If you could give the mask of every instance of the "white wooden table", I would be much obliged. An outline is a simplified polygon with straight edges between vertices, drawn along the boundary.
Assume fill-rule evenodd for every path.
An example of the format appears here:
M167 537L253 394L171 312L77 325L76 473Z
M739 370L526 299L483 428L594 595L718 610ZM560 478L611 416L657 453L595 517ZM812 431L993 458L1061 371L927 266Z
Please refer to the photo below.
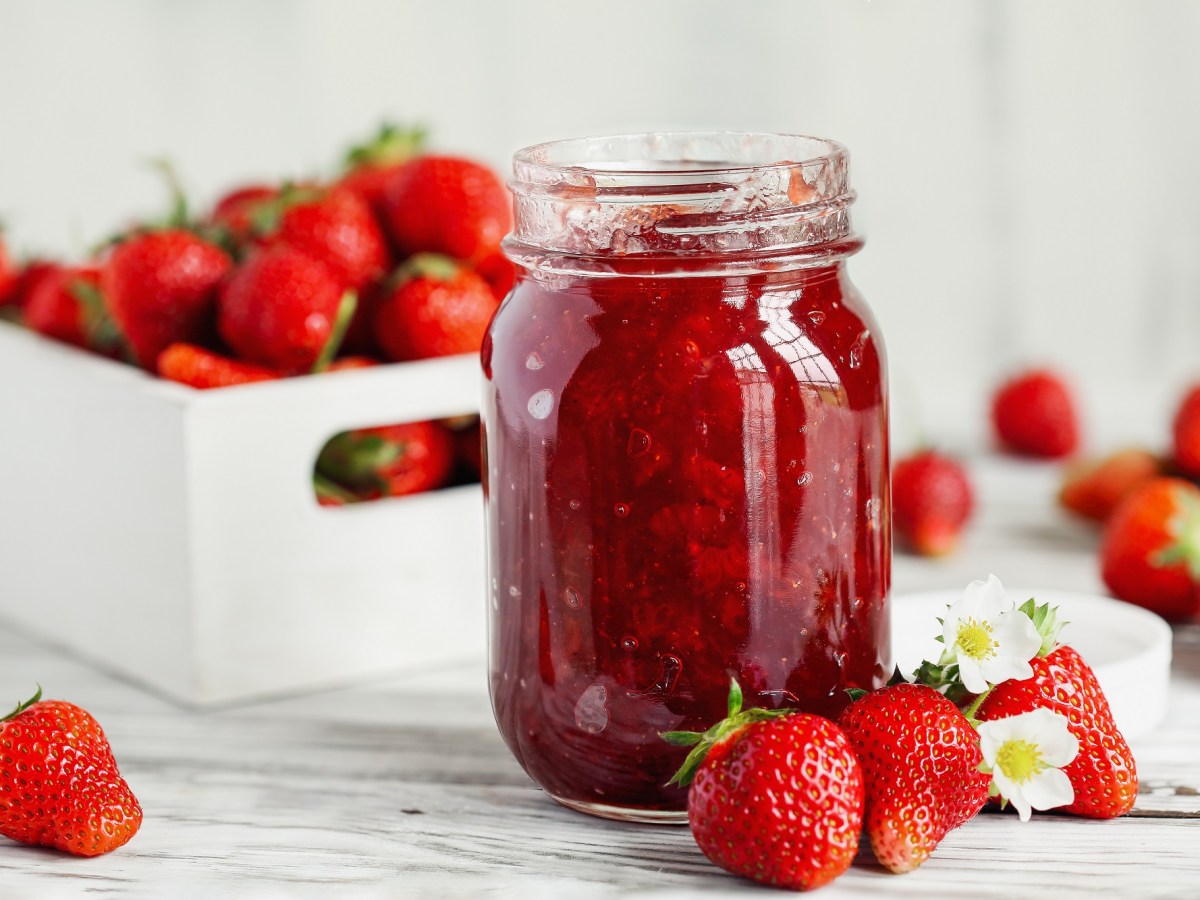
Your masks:
M0 628L0 697L14 700L37 679L53 694L93 710L108 731L122 769L146 809L143 829L127 847L102 858L84 860L0 840L0 898L99 895L171 897L457 897L584 898L620 896L689 897L695 894L766 897L761 888L726 875L706 862L685 828L629 825L599 820L560 808L535 788L506 751L491 721L482 661L441 671L402 675L346 689L217 711L190 712L87 666L48 645ZM903 896L952 898L1030 896L1200 897L1200 630L1200 626L1177 627L1168 723L1134 744L1142 791L1132 816L1107 823L1040 814L1024 825L1011 815L985 813L948 837L924 868L905 876L889 875L863 853L851 871L818 895L825 897ZM982 511L961 553L943 562L896 556L896 591L955 587L995 571L1006 583L1099 591L1092 533L1057 514L1052 504L1055 469L982 459L975 466Z

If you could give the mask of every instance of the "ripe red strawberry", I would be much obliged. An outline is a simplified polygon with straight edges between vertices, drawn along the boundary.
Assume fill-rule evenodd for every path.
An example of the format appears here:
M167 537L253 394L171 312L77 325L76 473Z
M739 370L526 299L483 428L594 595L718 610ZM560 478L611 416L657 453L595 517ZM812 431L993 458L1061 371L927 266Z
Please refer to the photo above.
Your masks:
M1059 497L1060 505L1077 515L1100 522L1107 520L1120 501L1146 482L1162 474L1163 464L1153 453L1139 449L1125 449L1099 460L1082 461L1069 467L1065 474Z
M1176 413L1173 423L1173 459L1180 472L1193 479L1200 479L1200 384L1191 388L1184 397Z
M108 315L99 287L100 273L95 267L71 268L57 266L39 277L23 303L24 321L30 328L55 339L83 348L116 355L122 345L120 333Z
M992 408L993 425L1001 444L1007 449L1016 453L1035 457L1056 458L1068 456L1076 450L1080 440L1078 416L1072 392L1057 374L1043 370L1033 370L1016 377L1002 385L994 396Z
M847 737L833 722L815 715L756 709L741 711L742 694L735 681L730 697L728 718L703 734L675 731L662 736L675 745L695 745L674 781L691 787L688 800L688 820L699 847L712 862L733 873L766 884L801 890L816 888L833 880L848 869L857 851L863 815L863 774Z
M283 242L325 264L347 288L358 290L382 276L390 263L384 236L368 206L357 194L346 190L335 190L324 193L300 192L297 200L289 200L287 193L281 199L283 205L277 225L266 238L267 245Z
M253 255L238 268L222 288L218 304L218 328L222 337L239 357L285 374L301 374L326 365L332 358L353 312L354 294L345 292L341 282L324 264L284 243Z
M27 263L20 271L18 279L8 300L9 304L23 309L29 298L43 280L54 275L63 267L59 264L46 260L34 260Z
M125 337L138 363L153 371L159 354L171 343L184 342L202 343L211 330L218 287L232 263L224 251L187 231L175 229L139 233L117 246L104 267L101 278L102 290L112 315Z
M221 243L229 243L238 248L251 243L256 233L256 212L277 198L280 192L278 187L258 184L240 187L227 193L218 200L209 216L209 223L217 226L225 232L227 240Z
M331 439L321 451L316 466L317 473L342 486L358 492L374 490L381 496L400 496L433 489L445 485L453 468L454 456L453 438L446 427L435 421L423 421L344 432Z
M1116 596L1149 609L1169 619L1183 619L1200 614L1200 489L1183 479L1159 477L1149 481L1124 500L1115 510L1106 525L1100 552L1102 578Z
M346 171L337 185L358 194L377 214L382 211L383 195L388 183L399 169L420 152L426 137L426 132L422 128L402 129L389 123L384 123L374 138L367 143L353 147L346 156Z
M423 254L410 259L399 269L388 291L377 302L373 320L376 341L386 357L394 362L463 353L478 353L497 302L488 285L475 273L446 257Z
M429 155L417 158L400 168L387 183L383 199L384 219L398 250L405 254L440 253L464 260L479 259L497 250L501 240L511 227L512 217L508 193L499 177L486 166L461 158Z
M112 851L129 841L139 829L143 812L124 779L120 775L109 744L98 722L81 708L65 701L41 701L41 690L0 722L0 834L22 843L47 846L78 855L93 856Z
M943 555L955 549L960 535L972 513L974 504L973 492L965 468L956 460L932 450L925 450L899 461L894 468L892 477L893 523L898 537L918 553L925 555Z
M1111 818L1127 813L1135 802L1138 786L1135 760L1125 740L1114 723L1108 703L1093 672L1074 649L1065 645L1032 660L1033 677L1020 681L1009 680L997 685L980 706L977 715L980 721L1001 719L1043 707L1066 717L1071 734L1080 742L1076 758L1063 768L1075 792L1074 802L1061 809L1066 812L1094 818Z
M920 866L948 833L974 817L987 801L990 775L978 771L982 758L977 734L957 707L938 691L924 685L900 683L861 696L843 711L838 721L852 744L863 769L865 789L865 827L877 860L892 872L908 872Z
M156 369L161 377L200 389L224 387L279 379L280 375L272 370L228 358L192 344L178 343L169 346L160 354Z

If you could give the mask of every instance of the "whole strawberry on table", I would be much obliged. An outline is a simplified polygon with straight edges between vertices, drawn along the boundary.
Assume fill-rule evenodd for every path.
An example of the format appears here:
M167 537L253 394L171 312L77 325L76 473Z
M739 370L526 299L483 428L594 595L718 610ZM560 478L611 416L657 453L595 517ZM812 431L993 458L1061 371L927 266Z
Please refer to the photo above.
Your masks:
M688 820L699 848L714 863L735 874L770 885L806 890L831 882L851 866L863 832L879 864L895 873L911 872L927 860L949 832L968 823L990 801L1015 808L1024 821L1036 810L1054 809L1091 818L1112 818L1130 812L1137 794L1136 765L1093 672L1071 647L1058 643L1060 625L1055 609L1030 599L1018 607L1008 600L995 576L971 583L941 621L942 656L923 663L909 682L898 674L889 686L870 692L856 690L836 722L790 709L744 709L740 686L732 683L727 717L704 732L666 732L661 737L673 745L691 748L673 781L689 786Z
M81 856L95 856L120 848L138 832L143 818L140 805L120 773L104 731L91 715L74 704L57 700L41 700L41 689L0 720L0 834L23 843L50 847Z

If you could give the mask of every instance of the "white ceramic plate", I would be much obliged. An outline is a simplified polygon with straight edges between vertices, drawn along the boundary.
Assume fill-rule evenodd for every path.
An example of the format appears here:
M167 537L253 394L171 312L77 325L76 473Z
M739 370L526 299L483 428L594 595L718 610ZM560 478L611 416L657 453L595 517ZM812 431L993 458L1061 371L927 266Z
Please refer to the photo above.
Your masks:
M1110 704L1117 726L1128 740L1153 730L1165 717L1172 643L1172 630L1159 616L1129 604L1098 595L1052 590L1054 589L1006 589L1006 596L1019 604L1030 597L1059 606L1059 617L1068 621L1059 638L1074 647L1094 670ZM943 615L947 607L961 597L961 591L945 590L899 595L892 599L893 648L895 660L905 674L911 674L924 658L937 659L943 646L934 639L941 632L936 619Z

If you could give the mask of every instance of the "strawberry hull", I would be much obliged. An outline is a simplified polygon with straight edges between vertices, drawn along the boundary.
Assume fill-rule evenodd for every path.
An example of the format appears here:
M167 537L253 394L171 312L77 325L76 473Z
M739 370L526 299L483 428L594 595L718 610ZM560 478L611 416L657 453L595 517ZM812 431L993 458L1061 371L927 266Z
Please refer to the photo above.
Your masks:
M470 355L203 391L175 384L0 322L0 374L12 388L0 394L0 420L37 439L0 441L0 471L10 473L0 525L0 568L5 572L0 615L186 703L220 703L481 656L484 647L482 525L478 487L468 486L342 509L320 509L311 487L314 460L325 441L336 432L360 427L469 414L479 409L479 361Z

